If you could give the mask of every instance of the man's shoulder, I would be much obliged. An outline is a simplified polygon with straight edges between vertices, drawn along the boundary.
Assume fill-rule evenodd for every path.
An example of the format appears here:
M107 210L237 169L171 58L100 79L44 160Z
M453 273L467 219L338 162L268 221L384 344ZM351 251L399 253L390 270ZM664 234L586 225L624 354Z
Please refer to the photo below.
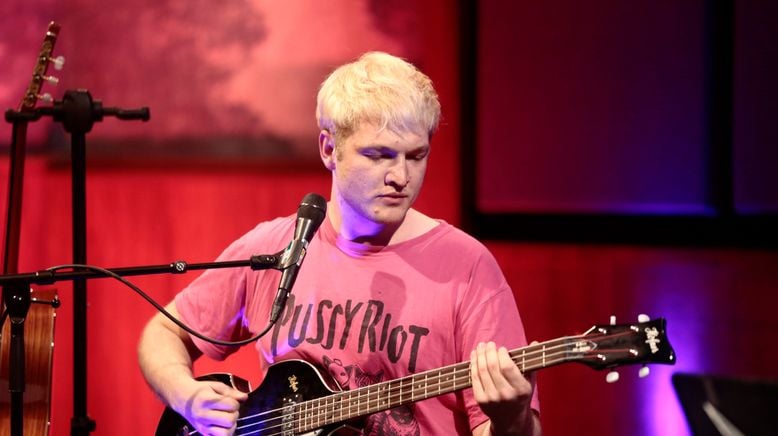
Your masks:
M470 254L480 256L489 252L485 245L474 237L463 230L443 220L436 220L438 225L430 230L419 239L427 239L428 242L434 242L435 246L442 250L451 252L452 254L457 253L460 255L465 254Z
M273 233L273 234L294 228L296 222L295 219L296 215L286 215L288 216L276 217L276 218L260 222L252 229L246 235L268 233Z
M288 243L294 229L295 223L295 214L290 216L280 217L258 223L252 229L245 233L232 243L230 249L231 251L248 252L256 254L260 250L263 252L272 252L280 250Z
M425 237L436 238L446 242L477 247L485 248L482 243L475 238L464 231L442 219L434 218L420 212L412 208L409 212L414 214L411 216L415 224L418 236Z

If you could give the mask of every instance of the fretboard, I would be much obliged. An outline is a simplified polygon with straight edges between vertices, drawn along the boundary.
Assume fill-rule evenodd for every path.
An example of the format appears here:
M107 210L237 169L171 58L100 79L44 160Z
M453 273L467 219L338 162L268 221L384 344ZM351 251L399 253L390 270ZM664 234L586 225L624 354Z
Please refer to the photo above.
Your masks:
M469 361L427 371L388 381L303 402L295 405L295 418L294 427L299 434L336 423L347 421L355 418L464 389L471 386L470 365ZM522 372L540 369L579 359L582 353L590 350L594 345L578 336L560 338L510 351L510 356Z

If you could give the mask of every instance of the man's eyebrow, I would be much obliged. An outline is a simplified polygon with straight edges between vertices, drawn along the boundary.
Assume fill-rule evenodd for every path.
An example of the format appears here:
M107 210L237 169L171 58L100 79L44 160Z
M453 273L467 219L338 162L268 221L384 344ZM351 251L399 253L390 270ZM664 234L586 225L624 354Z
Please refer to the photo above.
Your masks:
M419 146L409 151L411 152L408 153L413 153L424 152L428 151L430 148L429 142L424 144Z
M360 150L371 150L388 151L392 151L396 152L398 150L392 146L381 144L365 144L357 148ZM429 143L425 143L414 148L408 151L409 154L418 152L427 151L430 147Z

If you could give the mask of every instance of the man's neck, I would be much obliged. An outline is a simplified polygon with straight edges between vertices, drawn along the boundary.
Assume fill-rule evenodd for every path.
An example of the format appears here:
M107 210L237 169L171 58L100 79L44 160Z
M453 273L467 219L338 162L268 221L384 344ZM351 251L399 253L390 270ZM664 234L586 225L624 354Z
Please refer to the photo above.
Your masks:
M372 246L386 246L400 243L422 235L438 225L437 221L413 209L409 209L403 220L398 223L379 223L364 221L351 220L336 207L332 207L328 216L333 227L340 237L352 242Z

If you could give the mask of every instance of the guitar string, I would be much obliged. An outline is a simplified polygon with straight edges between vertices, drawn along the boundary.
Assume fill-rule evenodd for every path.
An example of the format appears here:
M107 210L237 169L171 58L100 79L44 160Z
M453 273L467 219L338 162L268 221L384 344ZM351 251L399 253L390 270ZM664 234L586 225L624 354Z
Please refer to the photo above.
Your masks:
M238 427L235 434L243 436L260 434L269 436L287 434L291 431L297 432L311 431L326 425L326 418L332 418L325 413L334 411L327 404L310 407L312 408L304 410L298 410L268 419L259 421ZM465 368L452 373L450 385L453 391L470 386L470 368ZM347 406L349 414L336 422L346 421L354 417L369 414L372 406L366 407L365 411L353 416L349 415L356 410L361 410L361 406ZM410 401L417 401L425 398L415 399L416 394L426 394L423 389L417 387L406 393L401 392L400 398L408 396ZM283 422L245 432L237 432L248 428L268 423L279 419ZM379 405L381 400L374 401L368 396L367 406L376 402L375 406ZM556 362L563 362L565 358L554 358ZM290 424L294 426L294 430L287 428ZM269 431L278 430L272 433L264 433ZM313 411L317 411L316 414L308 414ZM322 418L325 418L325 423L322 423ZM548 362L552 360L547 358Z
M430 370L423 372L406 376L401 378L374 384L358 390L344 391L337 392L332 395L325 397L327 398L337 396L351 396L358 395L362 390L367 391L378 389L388 385L397 384L427 375L457 368L466 365L469 369L469 362L460 362L460 363L437 369ZM565 344L557 345L550 345L553 341L525 348L525 351L533 347L541 348L538 352L533 351L525 352L527 358L532 359L534 355L538 353L542 354L542 349L542 345L546 345L548 351ZM238 421L245 420L276 412L284 409L278 408L239 418ZM322 398L314 398L305 402L314 402ZM560 342L564 341L569 338L560 338L554 341ZM513 351L518 353L521 349Z
M341 417L344 421L350 418L356 409L357 416L367 414L382 402L390 401L394 402L399 395L400 400L407 395L412 400L424 390L429 391L429 382L436 383L439 379L447 377L452 379L445 382L454 390L467 386L470 380L469 362L465 362L446 368L426 372L383 383L391 388L383 391L385 399L378 398L372 401L371 396L376 394L382 388L377 385L371 385L365 394L367 401L364 403L360 402L361 391L348 391L298 404L296 410L291 413L300 415L297 421L302 421L304 426L310 425L315 422L320 425L323 417L327 418L326 413L332 411L332 406L339 401L353 401L355 397L358 403L354 406L350 406L342 410ZM526 365L528 359L530 364L543 361L543 345L545 345L546 353L545 360L549 362L557 362L557 354L550 351L560 346L549 345L555 342L566 342L567 337L537 346L529 347L529 352L524 348L524 360ZM285 420L289 415L283 414L268 420L264 420L247 425L243 425L242 428L263 424L279 419ZM519 350L516 351L514 358L517 364L521 364ZM425 374L427 385L418 385ZM444 376L443 371L455 368L454 372L447 372ZM279 409L264 413L273 413L283 409ZM429 373L438 373L430 378ZM464 380L466 384L461 384L459 380ZM365 412L361 413L364 404ZM265 428L272 429L276 425ZM322 400L326 403L321 405Z
M275 409L240 418L238 422L249 420L263 415L274 414L280 411L281 415L239 426L236 431L237 435L253 435L268 430L273 430L282 427L289 427L290 423L296 425L295 432L314 430L328 424L326 420L332 420L333 415L326 415L334 411L335 402L353 401L356 393L357 406L350 405L345 409L341 407L341 419L330 423L347 421L352 418L370 414L373 408L389 401L395 401L399 388L400 405L404 396L408 395L410 403L428 398L428 384L444 377L451 377L452 381L446 381L446 388L450 387L452 392L470 386L470 362L462 362L445 368L435 369L370 386L354 391L345 391L287 406L295 410L288 412L283 412L286 408ZM593 336L598 336L598 340L633 334L628 331L622 333L593 335L593 334L564 337L509 352L511 359L525 371L538 369L574 359L592 350L575 351L580 343L570 347L574 355L551 350L569 345L577 339L585 338L587 343L596 345L597 341L591 340ZM383 393L389 392L388 399L377 398L373 401L370 396L377 394L379 385L392 386ZM246 433L237 431L258 425L266 424L279 419L283 422ZM269 435L289 434L290 429L286 428L279 433L263 433ZM362 403L359 398L363 389L366 393L367 401ZM404 389L417 384L406 394ZM415 395L423 393L424 397L417 400ZM443 371L451 370L455 371L442 375ZM418 384L425 375L423 386ZM441 395L443 388L439 387L438 391ZM362 412L363 403L367 408ZM344 418L343 410L348 410ZM357 414L351 416L356 408ZM438 373L430 378L429 374Z
M401 402L406 395L413 402L417 395L428 395L429 383L439 383L439 379L451 378L444 382L440 389L433 389L433 391L441 391L451 386L453 392L470 384L470 362L463 362L446 368L436 369L370 386L365 389L366 402L360 402L361 390L340 392L332 395L311 400L297 404L294 411L284 412L285 408L271 410L240 418L245 423L239 426L238 430L270 423L279 419L283 422L246 433L235 433L241 435L258 434L259 431L270 430L289 425L288 417L299 424L295 431L313 430L321 426L322 418L330 418L326 413L334 411L333 406L338 402L357 400L357 404L341 409L341 417L344 421L356 416L367 414L382 403L394 402L398 396ZM546 365L560 363L567 359L558 355L566 353L552 351L557 348L566 346L567 342L575 337L566 337L516 350L512 354L512 360L519 366L524 359L524 370L542 367L545 359ZM280 413L280 415L246 424L245 421L264 415ZM387 398L370 399L384 387L382 394L388 394ZM425 385L419 385L421 378L426 375ZM453 372L443 372L454 368ZM316 425L308 430L308 425ZM560 345L551 345L560 341ZM295 421L294 415L300 415ZM389 386L388 390L383 386ZM357 414L352 416L355 410ZM438 375L428 376L435 373ZM523 351L524 355L519 354Z

